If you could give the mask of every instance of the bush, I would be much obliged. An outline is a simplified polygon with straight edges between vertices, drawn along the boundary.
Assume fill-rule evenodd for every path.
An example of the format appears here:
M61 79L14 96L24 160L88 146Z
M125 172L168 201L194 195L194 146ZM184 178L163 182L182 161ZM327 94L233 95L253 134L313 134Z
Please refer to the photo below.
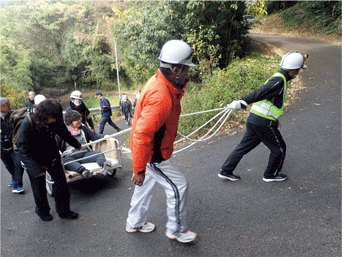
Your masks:
M14 87L16 86L5 84L7 85L1 85L1 97L6 97L10 100L11 106L15 109L21 108L25 106L26 102L26 97L27 93L26 91L18 92L18 90Z
M338 33L338 27L341 21L341 14L342 2L332 1L309 1L307 2L299 2L292 7L287 9L280 13L280 15L283 19L286 26L289 26L295 28L303 27L310 32L316 33L319 32L323 32L327 34Z

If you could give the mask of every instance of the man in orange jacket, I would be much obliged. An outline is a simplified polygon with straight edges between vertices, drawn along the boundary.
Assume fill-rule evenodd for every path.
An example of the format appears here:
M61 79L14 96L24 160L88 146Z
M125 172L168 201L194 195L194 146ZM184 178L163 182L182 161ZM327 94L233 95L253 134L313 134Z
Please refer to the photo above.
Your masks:
M146 214L154 192L157 183L161 185L165 191L166 195L168 220L166 226L166 236L184 243L193 242L198 235L187 229L186 216L187 183L186 179L179 169L174 165L170 159L173 151L173 145L177 132L178 122L181 110L181 106L180 101L184 93L184 89L188 81L187 76L189 66L195 66L191 61L193 50L188 44L180 40L172 40L165 43L161 50L159 58L160 62L160 68L155 75L151 77L144 87L137 102L131 132L131 147L133 158L133 171L132 181L136 186L131 201L131 207L129 211L126 226L126 232L137 232L148 233L155 230L155 225L147 220Z

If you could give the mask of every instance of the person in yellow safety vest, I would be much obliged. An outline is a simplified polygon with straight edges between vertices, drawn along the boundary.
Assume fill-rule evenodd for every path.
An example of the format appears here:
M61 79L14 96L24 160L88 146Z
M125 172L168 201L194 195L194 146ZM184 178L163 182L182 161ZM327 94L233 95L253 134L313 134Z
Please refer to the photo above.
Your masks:
M222 166L218 177L232 181L237 181L241 177L232 173L244 155L251 151L262 142L271 150L268 165L264 173L263 181L267 182L282 181L286 180L287 175L280 172L283 165L286 153L286 145L279 130L279 123L278 119L284 112L283 107L284 107L287 83L298 75L301 69L306 69L307 67L304 62L308 56L297 52L290 52L283 57L280 65L281 69L266 81L265 85L262 86L246 96L227 105L227 107L235 110L241 108L246 109L248 104L253 103L246 125L247 129L240 143L229 156Z

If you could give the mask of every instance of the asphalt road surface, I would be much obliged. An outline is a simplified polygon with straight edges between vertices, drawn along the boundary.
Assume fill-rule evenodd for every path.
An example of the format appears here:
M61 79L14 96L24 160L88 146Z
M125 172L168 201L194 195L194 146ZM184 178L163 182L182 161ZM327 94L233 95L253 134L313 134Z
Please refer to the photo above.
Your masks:
M237 182L222 181L217 175L220 167L228 155L242 138L243 132L232 136L222 135L208 142L198 144L174 157L173 161L180 166L189 182L188 215L189 228L199 234L196 243L181 244L165 237L166 209L164 192L158 187L149 210L149 220L157 225L157 230L151 234L125 233L125 223L133 188L131 181L132 163L128 156L124 156L124 168L119 170L115 179L106 177L83 180L69 184L71 193L71 208L80 214L80 219L72 221L58 219L54 206L54 199L50 197L51 213L55 218L50 222L42 222L34 212L34 202L27 175L24 175L24 187L28 188L25 195L14 195L8 187L10 176L1 163L1 256L81 256L239 256L306 256L310 257L333 256L341 256L341 48L317 41L266 35L250 35L255 39L275 44L286 52L297 50L311 55L306 63L310 69L302 73L306 88L300 94L300 100L290 107L281 119L283 136L287 144L287 155L283 170L288 176L288 180L280 183L266 183L262 181L262 175L267 163L269 151L265 146L261 145L242 159L235 172L243 178Z

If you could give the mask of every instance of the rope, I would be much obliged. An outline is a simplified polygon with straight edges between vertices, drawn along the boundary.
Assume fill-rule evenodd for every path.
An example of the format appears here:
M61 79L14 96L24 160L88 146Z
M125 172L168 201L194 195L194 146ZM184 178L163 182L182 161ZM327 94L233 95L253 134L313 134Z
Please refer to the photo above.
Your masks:
M218 132L229 117L233 110L228 108L219 108L215 109L186 114L179 116L181 117L185 117L200 114L222 110L208 121L197 129L191 133L187 137L178 131L176 132L183 138L173 143L176 144L186 139L193 142L191 144L178 150L173 152L174 155L189 148L198 142L202 142L207 140L213 137ZM215 119L220 116L221 115L219 119L206 134L199 139L193 139L189 137L197 132L208 124ZM131 153L131 150L129 148L122 147L116 148L105 151L86 157L81 158L76 160L70 161L64 164L65 165L94 157L94 156L98 155L117 150L121 150L122 153ZM82 145L82 147L87 147L113 137L129 132L132 128L128 128L114 134L108 136L108 135L101 139ZM217 125L218 127L210 136L208 136L211 132ZM217 124L221 123L219 126Z
M223 114L222 116L216 124L208 131L206 135L211 132L221 120L228 112L228 117L232 111L233 110L224 108L221 112L217 114L207 122L191 133L187 136L182 135L180 132L178 132L183 138L175 142L174 144L176 144L184 140L185 139L192 140L189 137L204 127L211 122L211 121L215 119L222 114ZM215 135L217 132L216 130ZM196 141L195 139L194 141ZM202 141L204 141L203 139Z
M198 142L203 142L213 137L218 132L229 117L233 110L226 107L224 108L219 108L208 110L191 113L185 114L180 115L180 117L185 117L200 114L212 112L217 111L221 111L208 121L197 129L188 135L186 136L181 133L178 130L177 133L183 138L173 143L176 144L186 139L193 142L193 143L174 152L172 153L174 154L178 153L190 147L194 144ZM190 136L191 136L198 131L204 127L215 119L220 116L221 115L219 119L211 129L203 136L199 139L191 139ZM131 130L131 127L126 129L98 140L82 145L84 147L92 145L105 140L108 138L115 137L119 135L125 134ZM121 147L122 154L123 153L131 153L131 150L129 148ZM219 126L213 134L209 136L207 135L221 122Z
M218 109L214 109L203 111L193 113L185 114L180 115L180 117L192 116L193 115L206 113L215 111L227 109L225 108L216 108Z
M207 140L213 137L218 132L229 117L232 112L232 109L226 109L226 108L218 114L213 117L213 118L196 130L187 136L185 136L179 132L177 133L179 134L184 138L174 143L176 143L183 141L181 140L188 139L189 141L193 141L193 143L176 151L173 152L173 154L176 154L187 149L198 142L202 142ZM221 114L223 115L220 118L212 128L203 136L199 139L197 140L189 138L189 137L214 119ZM220 122L221 122L220 126L219 126L213 134L209 136L207 136Z

